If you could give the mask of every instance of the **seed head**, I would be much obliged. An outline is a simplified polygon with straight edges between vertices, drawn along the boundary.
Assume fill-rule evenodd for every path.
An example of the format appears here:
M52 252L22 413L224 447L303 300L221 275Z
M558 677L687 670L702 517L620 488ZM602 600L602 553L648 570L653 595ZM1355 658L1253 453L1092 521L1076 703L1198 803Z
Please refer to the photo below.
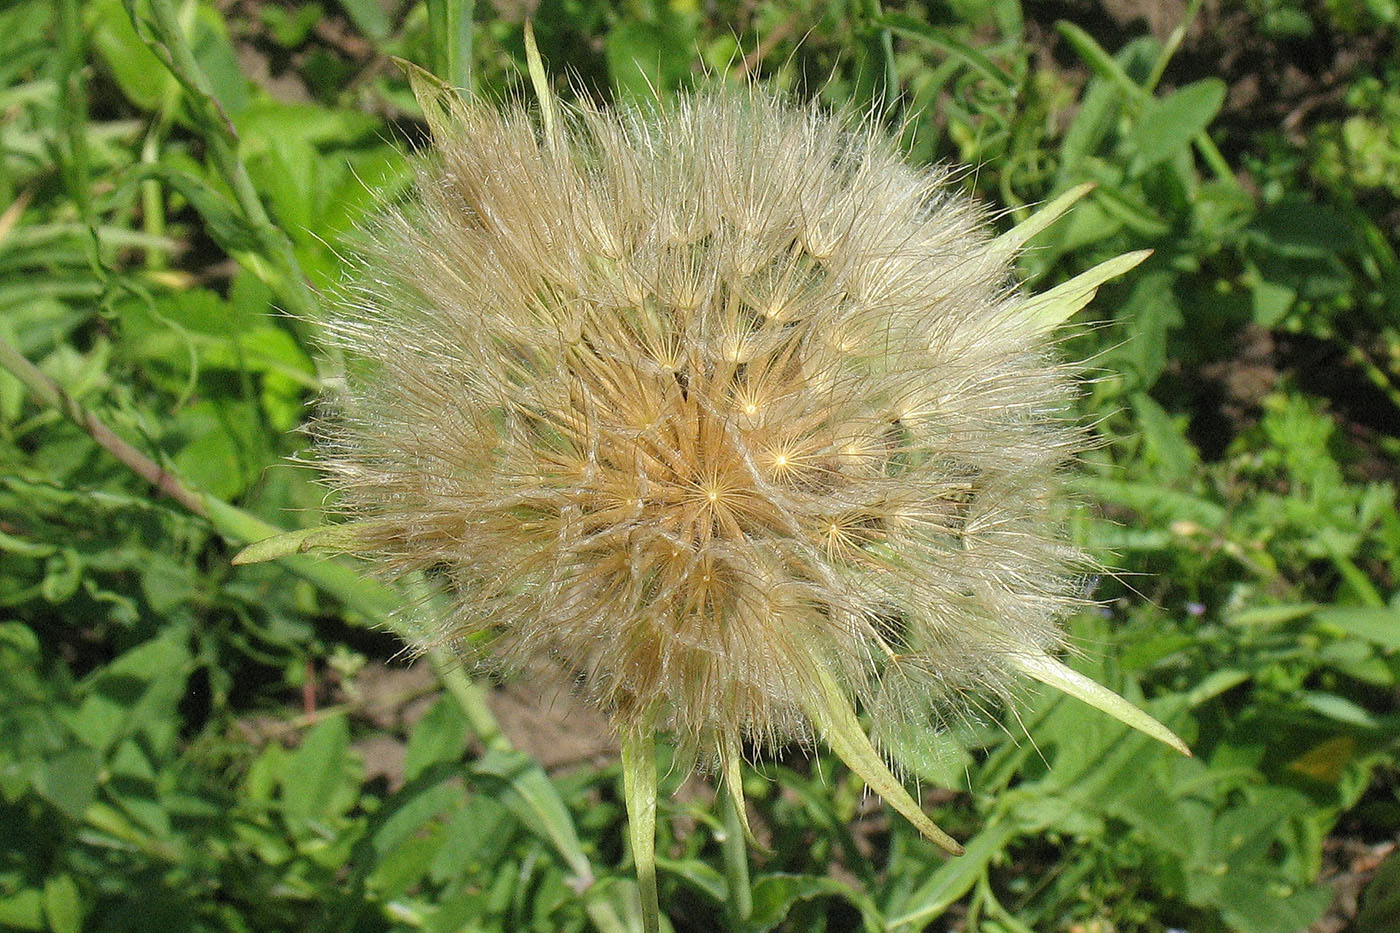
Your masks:
M1032 300L1017 290L1009 265L1031 228L993 239L984 209L955 191L945 170L909 167L878 128L750 90L701 92L661 107L583 107L541 125L525 106L434 101L435 152L421 163L413 193L367 225L363 257L329 331L351 362L342 409L326 423L325 466L348 514L363 521L355 547L397 573L429 570L449 582L453 606L434 637L509 666L543 654L565 663L626 739L662 729L732 778L742 741L765 747L819 736L925 832L952 848L887 771L852 712L863 705L879 723L1006 686L1026 671L1104 707L1106 693L1048 657L1063 641L1059 621L1077 605L1079 557L1053 516L1058 473L1083 438L1068 418L1072 381L1046 338L1052 324L1085 304L1109 269ZM1069 206L1065 200L1031 223L1043 226Z

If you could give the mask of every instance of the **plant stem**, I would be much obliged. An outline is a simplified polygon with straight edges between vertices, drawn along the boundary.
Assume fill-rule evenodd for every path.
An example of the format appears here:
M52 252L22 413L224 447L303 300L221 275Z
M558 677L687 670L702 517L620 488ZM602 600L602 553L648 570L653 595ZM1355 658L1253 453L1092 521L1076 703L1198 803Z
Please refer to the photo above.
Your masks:
M724 830L721 846L726 878L728 882L729 898L725 906L735 931L743 929L752 912L752 894L745 836L734 794L721 791L717 796L717 801L721 804Z
M230 188L245 220L256 237L259 251L275 271L274 285L294 317L307 320L317 317L319 304L296 257L291 240L270 218L238 152L238 136L232 122L213 93L209 79L199 64L170 0L149 0L153 21L148 23L138 15L134 0L122 0L133 26L184 88L216 169ZM154 30L154 36L146 36L148 30Z
M1154 93L1170 61L1184 40L1187 31L1198 16L1203 0L1191 0L1180 21L1168 38L1143 86L1148 93Z
M473 32L474 0L427 0L433 69L440 78L459 90L470 93L473 87Z
M118 460L157 489L197 515L209 517L203 498L180 481L178 477L167 471L120 437L99 419L88 411L73 397L5 340L0 339L0 365L9 371L46 404L55 409L74 422Z

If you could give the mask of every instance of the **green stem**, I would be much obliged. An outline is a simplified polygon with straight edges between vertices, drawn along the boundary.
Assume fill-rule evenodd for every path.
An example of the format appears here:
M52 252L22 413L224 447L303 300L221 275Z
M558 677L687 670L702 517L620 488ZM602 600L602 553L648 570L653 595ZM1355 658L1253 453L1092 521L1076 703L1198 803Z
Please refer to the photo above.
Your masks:
M473 34L474 0L427 0L433 69L440 78L459 90L471 93L473 86Z
M74 422L118 460L161 492L196 514L208 517L203 498L115 433L104 423L89 412L72 396L15 349L8 341L0 339L0 365L10 372L42 401Z
M659 933L659 906L655 854L655 836L658 786L653 733L646 722L641 727L625 733L620 741L625 800L628 819L628 831L640 896L644 933Z
M724 831L721 846L726 878L728 882L729 898L725 906L734 930L743 930L752 913L752 893L743 822L737 809L738 803L734 794L723 792L716 795L722 809Z
M1168 38L1143 86L1148 93L1154 93L1169 63L1184 40L1187 31L1198 16L1203 0L1191 0L1180 21Z
M154 178L147 178L141 182L141 198L142 230L149 236L163 239L166 231L165 200L162 182ZM140 159L143 165L154 165L159 162L161 141L168 126L171 115L167 107L163 107L152 122L143 140ZM145 254L145 265L148 270L159 270L165 268L168 250L146 249Z
M90 268L98 281L106 282L96 231L98 224L93 210L90 186L90 160L88 146L88 101L83 74L85 63L85 37L76 0L60 0L55 11L60 55L59 79L60 83L61 122L65 140L61 168L66 186L77 207L87 233L84 239L85 254Z
M441 683L456 702L471 728L486 749L491 750L509 751L513 749L486 701L486 691L461 669L459 660L443 649L435 649L429 652L429 660Z
M258 241L259 250L276 271L278 290L292 315L305 320L316 317L319 305L307 282L290 240L271 220L238 152L238 136L233 124L214 95L209 79L199 64L170 0L149 0L153 22L143 21L136 9L134 0L123 0L133 26L184 88L196 119L202 126L211 161L231 190L238 205ZM154 28L154 36L145 37L146 27Z

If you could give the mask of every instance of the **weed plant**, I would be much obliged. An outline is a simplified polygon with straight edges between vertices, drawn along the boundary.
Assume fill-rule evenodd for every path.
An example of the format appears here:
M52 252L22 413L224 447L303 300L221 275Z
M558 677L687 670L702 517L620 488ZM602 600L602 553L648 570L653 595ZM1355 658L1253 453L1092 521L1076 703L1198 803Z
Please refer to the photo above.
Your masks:
M1090 371L1077 405L1098 441L1072 474L1074 543L1109 567L1068 625L1076 669L1138 703L1192 746L1189 760L1074 700L1037 687L968 721L909 723L880 738L924 790L923 810L967 847L951 860L877 805L840 761L797 748L741 773L750 824L767 851L742 855L739 817L662 760L656 849L662 910L675 930L1290 931L1354 915L1357 930L1395 929L1398 864L1384 865L1357 910L1332 882L1395 842L1400 609L1400 387L1400 77L1395 4L1276 0L1187 3L1181 19L1121 19L1121 6L970 0L882 5L864 0L415 3L398 0L11 0L0 8L0 898L0 927L27 930L639 930L620 769L608 752L559 769L525 753L530 731L440 651L409 666L386 623L393 606L431 596L391 590L345 564L302 556L235 568L230 556L272 532L321 525L327 504L313 472L289 463L310 445L301 430L338 367L312 326L340 280L351 233L374 204L404 192L427 130L396 56L492 99L525 94L522 18L529 9L558 94L626 100L749 77L835 110L869 112L898 135L908 161L965 165L955 184L1003 211L1001 230L1086 181L1095 189L1020 258L1020 277L1040 292L1126 252L1154 252L1067 324L1062 351ZM385 694L385 671L422 675ZM592 720L573 712L562 730L586 733Z

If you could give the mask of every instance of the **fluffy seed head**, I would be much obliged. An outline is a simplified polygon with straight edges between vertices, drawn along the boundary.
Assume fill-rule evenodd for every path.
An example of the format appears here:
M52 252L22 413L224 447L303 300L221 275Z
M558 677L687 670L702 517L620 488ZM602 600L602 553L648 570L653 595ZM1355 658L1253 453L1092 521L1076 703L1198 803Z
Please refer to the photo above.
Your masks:
M453 608L437 636L509 664L543 653L563 661L623 731L656 723L709 760L744 738L764 744L811 736L829 684L881 716L926 715L930 705L1009 683L1017 658L1059 646L1058 620L1074 602L1074 555L1050 515L1057 471L1080 438L1065 419L1069 380L1010 278L1012 251L988 236L983 210L951 189L946 172L906 166L880 130L748 90L702 92L661 108L578 109L546 133L526 108L455 102L435 119L435 145L409 197L368 224L363 260L329 329L351 361L343 410L328 421L324 457L345 509L368 522L357 546L397 572L429 570L451 582Z

